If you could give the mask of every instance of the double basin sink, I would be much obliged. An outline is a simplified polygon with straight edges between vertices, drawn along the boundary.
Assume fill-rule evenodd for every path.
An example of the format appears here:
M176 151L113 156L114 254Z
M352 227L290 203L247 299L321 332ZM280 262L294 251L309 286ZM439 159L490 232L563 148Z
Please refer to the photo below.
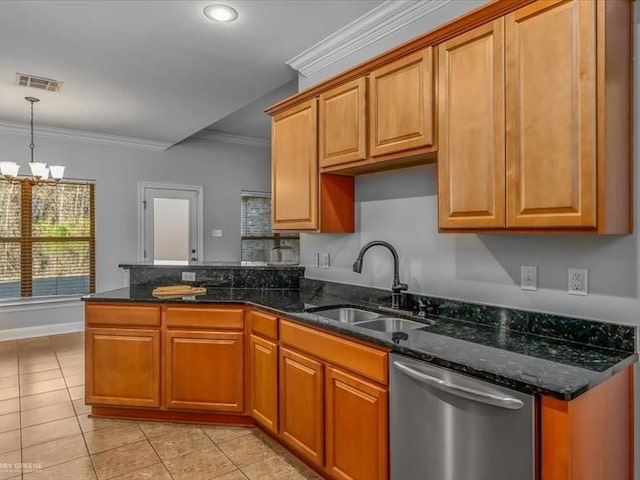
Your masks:
M374 312L353 307L339 307L332 306L328 307L315 307L306 309L305 311L321 317L375 331L388 333L405 332L430 326L429 324L419 322L404 318L390 316L387 314Z

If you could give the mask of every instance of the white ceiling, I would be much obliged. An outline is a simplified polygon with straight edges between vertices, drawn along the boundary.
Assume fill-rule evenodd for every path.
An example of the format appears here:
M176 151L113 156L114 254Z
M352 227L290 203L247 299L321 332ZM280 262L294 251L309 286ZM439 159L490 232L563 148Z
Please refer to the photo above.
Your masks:
M36 124L146 139L173 144L210 125L295 78L295 72L285 65L286 61L380 4L383 0L284 0L224 0L239 11L239 20L230 24L220 24L209 20L201 14L205 5L219 1L50 1L0 1L0 121L23 122L28 121L28 104L22 97L33 94L42 100L36 107ZM16 86L15 72L34 74L63 81L62 91L56 93Z

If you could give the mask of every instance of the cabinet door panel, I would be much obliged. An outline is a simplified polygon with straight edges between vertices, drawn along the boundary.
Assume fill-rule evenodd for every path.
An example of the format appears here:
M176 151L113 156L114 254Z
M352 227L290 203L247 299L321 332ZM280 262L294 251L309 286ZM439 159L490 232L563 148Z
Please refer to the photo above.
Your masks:
M595 14L596 2L575 0L562 2L537 2L506 16L506 67L507 227L596 227L596 95Z
M165 367L164 376L166 388L166 408L208 410L227 412L244 412L243 349L243 334L228 332L201 332L167 331L165 343Z
M104 329L86 328L86 400L88 404L102 405L160 407L160 332L156 330L114 329Z
M505 227L505 147L503 18L447 41L438 47L439 73L439 146L438 159L439 185L439 228L474 228Z
M324 408L323 367L321 363L308 356L300 354L281 346L279 362L280 376L279 380L280 390L280 435L283 440L300 454L319 466L323 465L324 457Z
M328 367L326 378L326 419L327 469L333 478L348 480L382 480L388 478L388 391L333 367Z
M318 170L317 147L317 100L313 99L274 117L272 123L272 220L273 228L277 230L316 230L318 226Z
M262 339L251 334L249 345L249 365L250 405L251 414L261 425L275 433L278 433L278 364L277 345L273 342Z
M402 58L386 66L374 71L370 75L370 151L373 156L396 153L405 150L433 145L433 70L432 47L428 47L421 51Z
M325 167L343 164L366 159L366 78L363 77L324 93L320 94L319 115L319 138L320 166Z

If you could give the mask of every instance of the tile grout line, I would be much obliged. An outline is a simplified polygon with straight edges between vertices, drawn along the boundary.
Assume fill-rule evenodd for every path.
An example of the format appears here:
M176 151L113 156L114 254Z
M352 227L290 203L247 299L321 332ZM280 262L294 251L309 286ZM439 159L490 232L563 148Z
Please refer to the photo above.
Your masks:
M160 460L160 462L163 466L169 475L171 479L175 479L174 478L171 472L165 463L164 459L163 459L157 451L152 442L150 438L142 428L139 423L140 422L136 422L138 426L141 430L143 434L143 435L151 447L154 452Z

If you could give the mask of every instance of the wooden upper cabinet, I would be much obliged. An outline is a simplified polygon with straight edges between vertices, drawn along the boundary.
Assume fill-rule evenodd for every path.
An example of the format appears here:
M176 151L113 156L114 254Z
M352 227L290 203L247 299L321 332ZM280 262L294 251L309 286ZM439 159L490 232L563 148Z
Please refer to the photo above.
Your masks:
M86 328L86 400L88 404L95 405L129 406L140 407L160 407L160 330L126 329Z
M537 2L508 15L506 19L506 53L507 59L506 82L507 105L506 116L507 132L506 141L507 163L507 227L596 227L597 189L596 185L597 165L596 72L596 1L574 1Z
M327 167L346 164L356 161L365 160L367 156L367 125L366 95L367 79L363 77L323 93L319 96L319 143L320 167Z
M350 233L354 231L355 223L354 200L354 178L328 174L319 175L317 132L317 99L312 99L274 116L272 120L272 228L276 231L309 231L333 233Z
M244 412L244 334L237 332L213 332L168 330L165 334L164 367L165 401L167 407L177 409L210 410L225 412Z
M318 230L318 190L319 186L317 148L317 99L312 99L275 116L272 122L272 227L276 230Z
M370 105L370 154L376 157L434 145L433 70L432 46L401 58L370 73L369 93Z
M280 437L301 455L320 467L324 464L324 393L323 364L310 357L281 346L279 358L279 393Z
M389 469L388 394L387 390L334 367L327 367L326 382L326 449L327 455L326 468L332 478L348 480L385 480L389 478Z
M439 97L439 140L438 144L439 228L499 228L505 226L505 124L504 111L505 105L504 82L504 18L495 21L449 40L438 47Z

